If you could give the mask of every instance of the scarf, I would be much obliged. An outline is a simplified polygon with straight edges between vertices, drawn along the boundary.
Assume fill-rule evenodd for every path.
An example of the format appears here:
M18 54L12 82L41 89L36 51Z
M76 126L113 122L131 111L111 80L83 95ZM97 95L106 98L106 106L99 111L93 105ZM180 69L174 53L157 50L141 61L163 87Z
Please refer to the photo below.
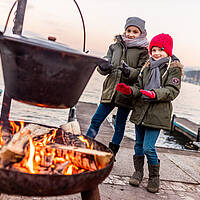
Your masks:
M152 58L151 56L149 60L150 62L150 75L147 83L145 84L144 89L145 90L150 90L158 88L162 87L161 86L160 73L160 69L164 67L166 63L170 62L169 61L169 57L162 58L156 61L152 59ZM145 100L151 100L151 99L143 94L142 93L142 98Z
M125 43L127 47L147 47L148 45L148 41L146 37L147 35L146 29L139 37L131 39L128 38L124 35L122 35L122 38Z
M156 61L151 58L150 58L149 62L150 60L150 74L148 82L145 84L144 89L146 90L150 90L156 88L160 88L161 86L160 74L160 70L164 65L165 67L165 64L169 62L169 57L164 57L166 58L162 58Z

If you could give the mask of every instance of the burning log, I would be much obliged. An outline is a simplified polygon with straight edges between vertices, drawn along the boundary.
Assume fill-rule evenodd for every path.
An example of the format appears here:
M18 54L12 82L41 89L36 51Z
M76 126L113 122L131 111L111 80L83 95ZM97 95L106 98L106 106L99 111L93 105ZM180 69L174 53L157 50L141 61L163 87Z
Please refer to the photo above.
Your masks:
M19 131L20 132L15 133L11 140L8 144L3 146L0 150L0 167L4 166L11 162L15 162L24 156L24 147L30 137L33 137L43 135L49 133L49 132L51 129L46 127L35 124L29 124ZM77 121L73 121L60 126L62 129L73 134L80 134L80 127L78 122ZM7 135L10 135L7 130Z
M112 157L112 153L100 151L98 150L93 150L85 148L78 147L72 146L68 146L60 144L51 144L53 145L48 145L47 148L55 148L55 149L63 151L63 154L67 154L71 163L75 165L84 169L92 171L103 168L108 165Z
M43 135L49 133L49 131L52 129L46 127L34 124L29 124L26 126L18 132L14 134L10 142L2 147L0 151L0 167L2 167L10 163L11 162L15 162L24 156L24 147L26 143L27 143L30 137L33 137Z
M35 147L35 152L42 153L43 156L36 160L37 154L35 155L35 159L34 163L35 169L30 173L47 174L60 174L69 175L77 173L81 173L85 171L93 171L101 169L107 166L110 161L112 157L112 153L106 152L84 148L64 145L60 144L50 144L43 147L39 146ZM29 169L26 169L27 157L28 153L20 163L16 163L12 165L12 170L18 170L24 172L30 172Z
M109 152L105 152L98 150L93 150L93 143L90 145L89 141L83 136L77 136L70 133L66 133L63 129L47 128L43 126L33 124L29 124L16 133L14 135L8 144L4 145L0 152L0 167L6 167L6 166L10 169L17 170L23 172L37 174L59 174L70 175L76 173L81 173L85 171L94 171L106 167L109 163L113 155ZM63 135L68 135L73 136L73 140L83 144L84 147L80 146L67 145L65 143L66 138L63 138ZM70 128L66 130L71 131Z

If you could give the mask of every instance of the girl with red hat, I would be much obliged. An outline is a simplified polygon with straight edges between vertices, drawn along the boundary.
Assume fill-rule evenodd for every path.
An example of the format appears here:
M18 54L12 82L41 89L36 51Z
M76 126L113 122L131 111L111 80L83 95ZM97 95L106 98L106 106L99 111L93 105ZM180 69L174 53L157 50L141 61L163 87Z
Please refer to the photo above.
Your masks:
M157 140L161 129L170 130L170 123L172 111L172 101L178 96L181 86L181 79L183 66L181 64L178 58L172 54L173 41L170 35L162 33L152 38L149 46L149 50L151 55L150 59L146 62L141 71L136 84L132 87L128 86L123 83L119 83L115 89L130 98L133 98L134 104L130 119L135 125L135 129L136 139L134 147L135 153L133 157L135 171L129 181L130 184L138 187L142 180L144 172L144 159L146 155L148 163L149 176L147 190L154 193L159 191L159 175L160 161L158 158L155 146Z

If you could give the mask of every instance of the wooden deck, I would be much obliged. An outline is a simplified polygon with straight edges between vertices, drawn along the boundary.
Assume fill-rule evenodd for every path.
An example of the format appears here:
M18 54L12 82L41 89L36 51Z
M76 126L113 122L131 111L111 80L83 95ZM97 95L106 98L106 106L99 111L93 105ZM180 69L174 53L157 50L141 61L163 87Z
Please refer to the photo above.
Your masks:
M171 124L172 126L172 127L171 131L174 132L172 131L177 131L183 134L189 138L189 139L193 141L198 141L199 143L199 137L198 133L200 130L200 124L197 124L185 118L177 117L174 115L173 115Z

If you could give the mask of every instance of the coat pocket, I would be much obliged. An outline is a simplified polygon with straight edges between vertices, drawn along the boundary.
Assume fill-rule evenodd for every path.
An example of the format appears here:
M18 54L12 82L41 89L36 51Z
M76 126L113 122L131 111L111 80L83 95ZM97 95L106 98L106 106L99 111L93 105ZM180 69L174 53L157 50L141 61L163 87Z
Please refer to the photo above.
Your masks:
M125 95L117 91L116 90L115 99L115 105L120 106L127 108L132 109L134 104L134 99L132 95Z

